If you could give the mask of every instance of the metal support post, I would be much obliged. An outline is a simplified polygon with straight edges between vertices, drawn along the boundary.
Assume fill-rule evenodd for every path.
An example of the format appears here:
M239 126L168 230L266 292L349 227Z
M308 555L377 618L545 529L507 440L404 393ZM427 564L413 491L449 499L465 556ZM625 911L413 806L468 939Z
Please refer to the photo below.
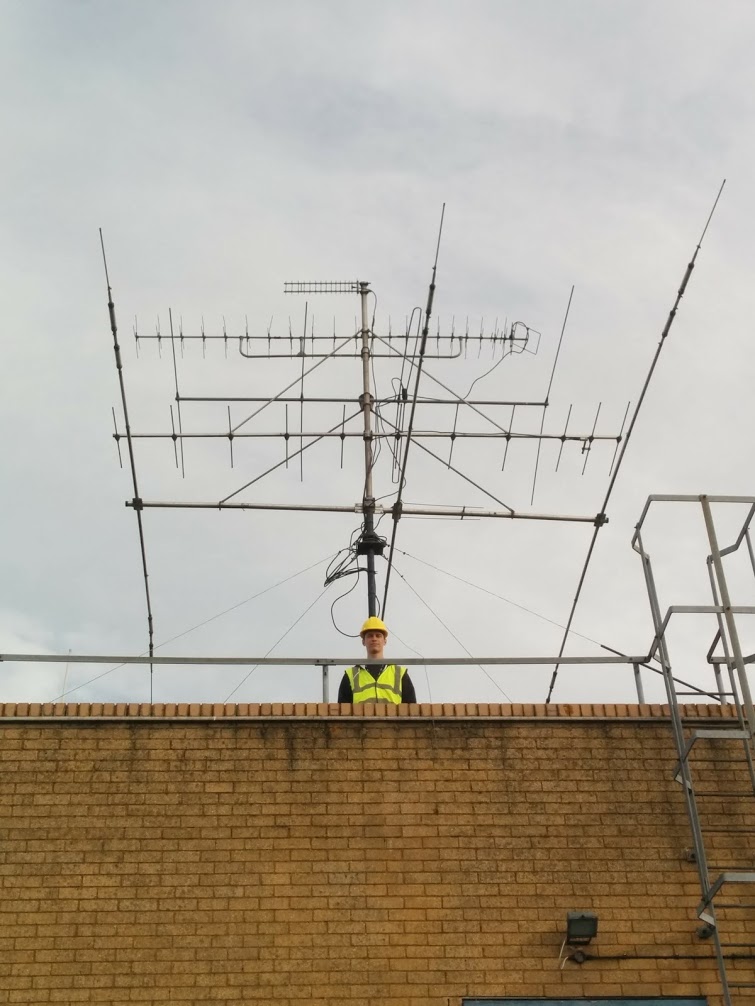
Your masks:
M636 689L637 693L638 701L641 705L645 703L645 698L643 685L641 677L640 666L637 662L633 664Z
M322 680L323 702L328 704L329 700L329 664L322 664Z
M718 662L713 665L719 699L721 705L728 705L728 698L725 692L722 675L721 674L721 666Z

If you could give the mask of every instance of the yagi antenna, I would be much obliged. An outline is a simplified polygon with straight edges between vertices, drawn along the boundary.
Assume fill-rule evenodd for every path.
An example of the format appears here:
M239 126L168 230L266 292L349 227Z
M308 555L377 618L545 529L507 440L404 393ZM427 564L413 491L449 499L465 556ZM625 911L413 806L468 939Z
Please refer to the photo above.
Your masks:
M358 281L286 281L284 285L284 293L289 294L353 294L359 292L362 284Z

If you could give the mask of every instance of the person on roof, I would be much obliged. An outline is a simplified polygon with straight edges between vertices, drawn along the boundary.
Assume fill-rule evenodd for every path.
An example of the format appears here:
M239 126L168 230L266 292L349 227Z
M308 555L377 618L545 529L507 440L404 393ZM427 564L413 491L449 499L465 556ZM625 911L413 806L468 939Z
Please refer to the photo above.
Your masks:
M414 686L405 667L384 663L383 653L388 637L387 626L378 618L372 615L365 622L359 632L367 653L367 660L365 664L347 668L340 684L337 701L344 703L359 703L370 702L399 704L416 702L416 695Z

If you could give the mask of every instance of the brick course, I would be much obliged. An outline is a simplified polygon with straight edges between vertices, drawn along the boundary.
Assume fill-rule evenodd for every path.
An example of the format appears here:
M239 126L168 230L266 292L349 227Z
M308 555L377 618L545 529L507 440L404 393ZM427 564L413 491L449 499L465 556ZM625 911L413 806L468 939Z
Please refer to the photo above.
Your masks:
M666 710L659 706L457 706L363 707L294 703L256 706L0 705L3 774L0 780L0 1003L187 1003L276 1001L282 1004L418 1006L459 1002L462 996L611 996L708 995L712 1005L721 1003L712 945L696 939L697 871L682 855L691 842L681 789L671 780L675 752ZM562 967L558 959L567 909L594 909L600 917L600 935L588 951L604 958ZM717 839L717 853L752 859L753 800L736 802L727 813L743 832ZM712 787L745 789L737 766L711 753L701 775ZM721 706L696 706L686 713L706 723L729 715ZM755 914L740 913L738 931L752 942Z

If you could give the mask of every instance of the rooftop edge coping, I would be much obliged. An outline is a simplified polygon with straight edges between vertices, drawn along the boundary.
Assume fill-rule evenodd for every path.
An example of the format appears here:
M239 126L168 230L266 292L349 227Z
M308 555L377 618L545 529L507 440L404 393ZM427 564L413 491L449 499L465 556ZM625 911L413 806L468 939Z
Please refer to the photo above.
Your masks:
M350 704L313 702L269 703L44 703L0 703L0 720L119 720L123 719L182 720L324 719L357 720L468 720L513 719L610 720L670 720L670 706L663 704L595 704L591 703L513 704L487 703ZM712 703L680 705L681 715L686 719L715 720L736 718L735 706Z

